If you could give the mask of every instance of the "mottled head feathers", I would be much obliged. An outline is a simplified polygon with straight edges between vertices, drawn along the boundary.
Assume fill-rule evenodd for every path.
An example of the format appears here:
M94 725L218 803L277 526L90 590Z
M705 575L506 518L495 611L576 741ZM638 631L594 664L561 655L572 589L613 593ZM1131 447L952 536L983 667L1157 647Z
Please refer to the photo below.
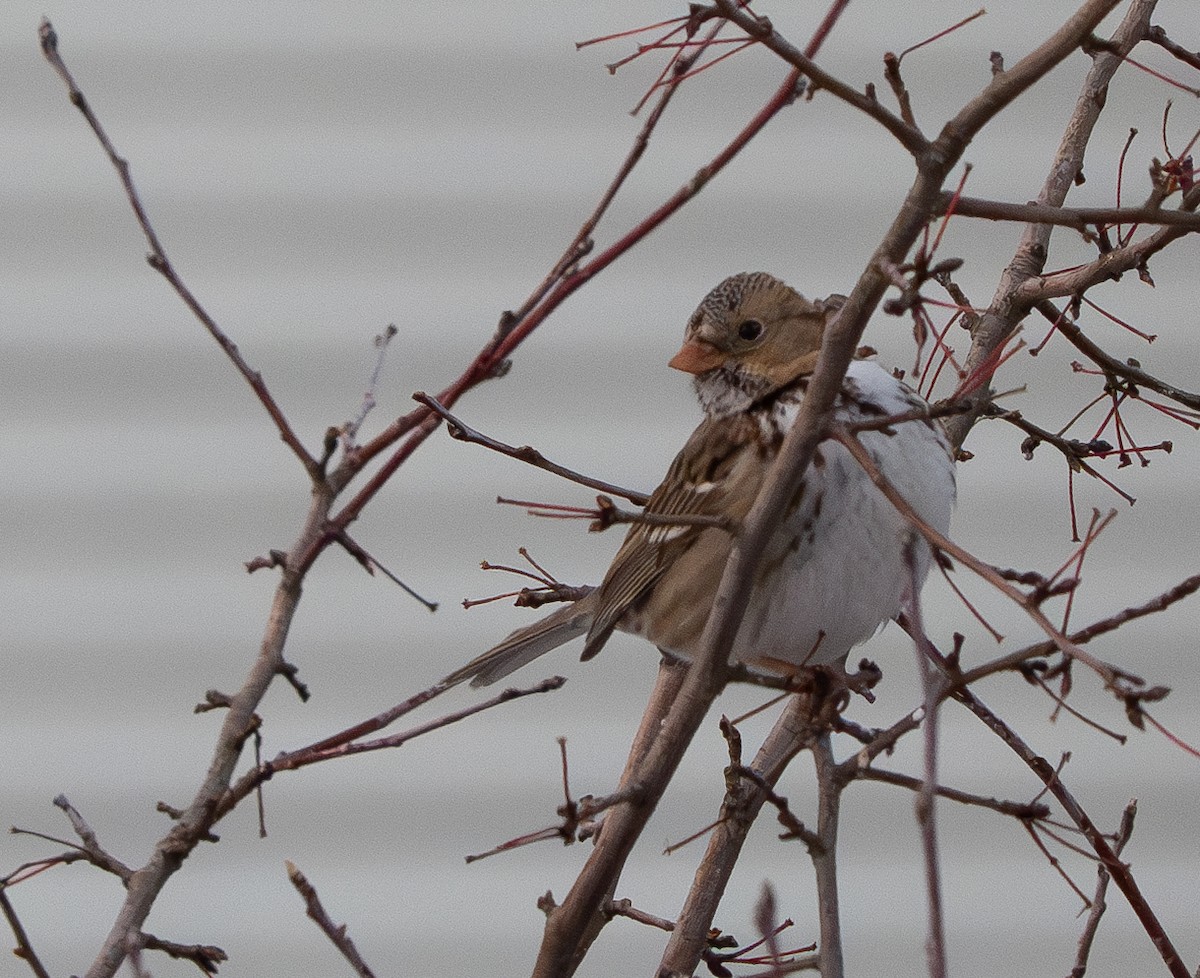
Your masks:
M670 365L695 375L696 392L707 414L725 415L744 408L748 403L813 371L826 325L845 301L840 295L817 301L808 300L779 280L764 272L734 274L715 287L702 301L687 324L684 345L672 360Z

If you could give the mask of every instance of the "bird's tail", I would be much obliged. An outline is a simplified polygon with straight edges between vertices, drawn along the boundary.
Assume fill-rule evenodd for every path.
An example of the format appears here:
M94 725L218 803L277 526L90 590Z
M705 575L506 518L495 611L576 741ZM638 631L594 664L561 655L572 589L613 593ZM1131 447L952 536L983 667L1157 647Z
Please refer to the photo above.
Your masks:
M586 600L564 607L529 626L516 630L504 640L443 679L442 684L453 685L469 679L473 688L489 685L572 639L587 632L594 617L585 606Z

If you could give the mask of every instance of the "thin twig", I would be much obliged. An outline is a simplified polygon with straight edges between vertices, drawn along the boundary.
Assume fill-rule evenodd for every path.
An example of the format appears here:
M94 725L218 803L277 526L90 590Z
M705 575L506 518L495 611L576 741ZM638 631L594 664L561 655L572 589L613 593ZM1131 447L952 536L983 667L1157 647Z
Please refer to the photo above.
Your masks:
M361 978L374 978L374 973L367 964L348 935L346 925L335 924L324 908L315 888L303 873L290 860L285 863L289 880L305 902L307 915L312 919L354 969Z
M745 5L737 0L714 0L723 15L794 68L797 75L809 78L815 89L824 90L875 120L897 139L914 157L918 157L929 148L929 142L915 125L889 111L874 98L859 92L826 71L814 62L815 50L801 51L775 30L768 21L758 17Z
M228 961L228 955L222 948L211 945L187 944L165 940L148 933L142 933L139 941L142 949L159 951L174 959L190 961L207 975L216 975L220 964Z
M1133 620L1160 612L1200 590L1200 573L1190 577L1169 589L1141 604L1128 607L1112 615L1097 621L1069 635L1069 640L1076 645L1085 644L1092 639L1115 630ZM1033 659L1043 658L1059 648L1055 642L1047 640L1027 646L962 673L955 684L964 687L974 684L986 676L1014 668Z
M940 209L948 208L953 198L954 213L964 217L1068 227L1086 232L1090 226L1136 223L1183 228L1192 231L1200 231L1200 215L1190 211L1149 207L1066 207L1035 203L1022 204L965 196L954 197L948 192L941 196Z
M1068 978L1083 978L1087 970L1088 960L1100 922L1107 908L1105 899L1111 875L1104 864L1100 863L1097 868L1097 883L1091 903L1091 908L1078 943L1075 960ZM1132 835L1137 809L1137 803L1135 798L1129 802L1123 812L1121 823L1112 847L1115 855L1119 856Z
M793 757L817 736L822 721L814 714L814 702L811 696L802 694L791 697L749 767L755 776L749 778L741 776L740 760L730 757L738 769L727 776L726 792L703 857L698 864L694 878L659 966L659 974L691 974L701 959L716 912L741 853L749 832L776 784ZM726 721L722 724L730 739L736 731L736 727Z
M936 785L933 790L940 797L966 805L985 808L1020 820L1043 819L1050 815L1050 809L1045 804L1010 801L979 795L943 785ZM859 780L876 781L906 788L915 792L920 791L924 783L923 779L877 767L858 764L853 776Z
M369 574L373 574L377 570L399 587L407 594L425 607L431 612L437 612L439 604L424 597L407 584L354 540L345 531L338 535L338 541L347 552L356 559L359 563Z
M217 343L258 398L284 441L304 466L310 477L317 481L321 476L318 462L304 447L266 385L260 373L249 366L235 344L208 313L176 272L150 220L132 179L130 166L127 160L120 156L59 53L57 35L48 19L43 18L38 30L43 54L67 87L70 102L79 110L97 138L118 175L138 224L150 248L147 259L151 267L161 274L184 303Z
M1057 800L1082 833L1129 903L1173 978L1193 978L1157 917L1143 896L1131 871L1119 858L1102 834L1066 787L1061 777L1045 759L1038 755L1005 723L980 701L972 691L959 689L954 697L961 702L1021 758Z
M530 446L515 447L492 438L467 425L443 406L437 399L423 392L413 394L414 400L429 407L447 423L447 432L454 439L478 445L544 470L572 482L629 500L636 505L644 505L649 498L647 494L623 488L602 480L587 476L548 460L542 453Z
M98 838L90 826L64 795L59 794L53 801L54 805L64 812L82 843L82 848L91 863L101 869L111 873L128 885L134 871L107 852L99 842Z
M50 978L50 974L34 950L27 934L9 899L5 888L0 887L0 909L13 933L17 946L13 949L13 954L27 963L37 978Z
M353 446L358 432L369 413L376 405L376 393L384 364L387 350L391 340L397 335L399 329L393 324L389 324L382 333L375 337L374 344L378 352L359 411L355 418L343 425L341 433L347 447Z
M1193 410L1200 410L1200 394L1185 391L1165 382L1126 360L1122 361L1108 354L1086 336L1076 323L1062 314L1050 301L1037 304L1038 311L1057 324L1058 331L1086 357L1107 373L1123 378L1138 386L1150 389Z
M388 725L401 716L452 687L440 683L373 718L309 746L281 754L244 774L226 793L216 810L216 817L221 817L258 786L279 772L294 770L336 758L398 747L412 740L513 700L559 689L567 680L556 675L524 689L508 688L487 700L444 715L391 736L369 741L358 740L365 734Z

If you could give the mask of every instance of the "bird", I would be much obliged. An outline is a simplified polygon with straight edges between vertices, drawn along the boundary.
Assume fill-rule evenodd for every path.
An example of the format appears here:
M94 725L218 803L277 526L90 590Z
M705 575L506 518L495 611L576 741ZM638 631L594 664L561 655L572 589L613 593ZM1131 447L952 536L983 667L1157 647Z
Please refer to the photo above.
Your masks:
M643 508L655 521L633 523L600 585L582 598L517 631L442 680L486 687L573 638L586 635L581 659L593 658L616 630L642 636L666 654L690 660L697 651L738 526L750 510L804 398L826 329L846 300L841 295L811 301L767 272L731 275L710 291L687 322L683 344L668 365L691 375L704 416ZM791 676L810 666L843 666L848 653L907 607L927 576L933 552L842 445L826 437L817 448L781 522L773 530L759 562L745 615L730 649L730 660L773 675ZM873 360L853 359L834 407L834 422L849 425L909 414L910 420L859 431L857 436L881 472L926 524L945 535L957 497L953 454L943 428L919 395Z

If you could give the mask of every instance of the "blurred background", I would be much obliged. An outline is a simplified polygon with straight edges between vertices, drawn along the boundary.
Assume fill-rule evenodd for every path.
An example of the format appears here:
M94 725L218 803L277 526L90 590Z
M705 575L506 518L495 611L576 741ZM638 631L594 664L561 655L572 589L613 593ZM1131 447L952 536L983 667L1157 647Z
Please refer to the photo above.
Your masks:
M306 479L243 382L155 272L113 171L36 46L40 16L52 18L64 57L123 155L177 270L259 371L312 451L328 426L355 416L375 357L371 339L390 322L398 327L364 437L412 407L411 392L444 387L544 275L598 199L642 123L628 114L662 66L654 54L610 76L604 65L633 51L634 39L576 50L574 42L679 15L678 3L160 3L9 0L0 14L0 570L0 823L69 836L50 799L64 792L114 855L137 867L169 825L154 804L186 805L207 766L219 715L191 713L206 689L236 690L257 650L276 576L241 564L295 539L309 499ZM267 840L259 840L252 804L235 811L168 885L146 927L161 938L225 947L229 977L349 973L286 882L284 859L296 861L378 974L525 973L542 931L537 896L565 894L587 851L548 843L466 866L462 857L549 823L561 796L556 736L567 736L573 791L603 793L613 787L657 665L652 649L622 637L586 667L567 649L521 676L568 675L563 691L509 705L402 748L277 778L266 789ZM784 111L694 203L565 304L518 352L509 377L475 390L456 410L479 429L621 484L651 489L698 418L687 380L664 367L696 302L727 273L763 268L816 296L850 288L912 178L911 161L874 125L821 94ZM587 505L595 494L437 433L403 469L353 529L363 546L441 608L433 614L334 549L311 572L288 651L314 695L305 705L281 682L262 704L266 756L316 740L420 690L531 617L502 603L464 611L459 602L513 586L478 562L512 562L523 545L564 581L596 582L621 539L494 505L496 495ZM1016 678L993 679L978 692L1052 762L1071 751L1064 778L1100 825L1113 828L1131 796L1142 806L1126 858L1190 967L1200 958L1200 763L1154 733L1130 732L1118 706L1080 669L1072 705L1131 736L1124 747L1069 717L1050 723L1051 702ZM1016 822L940 804L951 968L979 976L1068 971L1081 924L1079 902ZM1150 597L1196 570L1198 450L1194 431L1140 407L1126 416L1139 443L1174 439L1175 452L1111 474L1139 501L1134 509L1095 481L1076 481L1078 507L1120 513L1088 557L1072 620L1079 625ZM868 977L924 970L924 888L910 795L860 784L844 800L842 895L848 972ZM1024 462L1018 433L991 422L971 434L953 536L996 565L1054 570L1071 554L1066 465L1048 447ZM596 238L603 247L684 182L762 105L785 71L767 52L750 51L689 82L658 129L649 152ZM1153 290L1128 277L1091 295L1159 339L1149 346L1093 313L1083 325L1113 353L1196 390L1195 237L1152 262ZM1013 0L903 63L920 123L931 134L989 78L992 49L1014 64L1071 6ZM713 715L617 890L645 911L673 918L704 844L660 854L716 816L726 759ZM1036 196L1090 60L1074 56L971 146L969 193L1023 202ZM1072 203L1112 204L1119 153L1131 127L1140 129L1125 169L1124 201L1142 201L1167 99L1176 98L1168 135L1175 152L1200 126L1196 102L1149 76L1120 72ZM55 974L85 971L123 898L115 879L78 865L46 873L11 893L37 949ZM1096 652L1175 690L1153 713L1184 738L1199 742L1196 604L1185 603L1094 645ZM852 3L821 59L848 83L882 85L881 59L975 12L945 0ZM816 939L810 862L763 818L716 923L748 942L761 882L773 881L793 946ZM1041 786L972 717L945 709L944 782L986 795L1027 801ZM1021 352L998 377L1009 403L1048 428L1065 423L1100 387L1070 371L1070 348L1055 340L1037 360ZM967 259L959 280L973 303L986 306L1020 233L1015 226L955 220L940 253ZM862 649L886 671L876 704L854 703L851 717L886 727L918 704L912 648L892 626ZM1157 972L1158 955L1115 890L1091 960L1094 976ZM607 929L580 974L647 973L657 961L662 935L620 921ZM961 630L969 663L998 649L938 580L927 589L927 618L939 644ZM879 314L866 335L887 365L912 366L911 324ZM1035 636L1029 624L962 572L956 575L1014 649ZM1200 47L1200 7L1167 2L1156 19L1185 48ZM761 8L797 44L809 37L817 7L776 3ZM815 818L809 764L801 757L780 787L801 818ZM4 837L0 873L58 848L33 838ZM1086 259L1073 233L1058 231L1052 268ZM1058 847L1065 871L1090 894L1094 866ZM734 689L718 705L732 717L759 703L760 693ZM914 740L885 765L916 772L922 762ZM155 975L191 975L192 965L149 957ZM744 724L747 745L766 732L774 713ZM1186 78L1166 56L1145 50L1137 57ZM477 697L461 689L437 704L459 708ZM0 975L27 973L17 959L0 957Z

